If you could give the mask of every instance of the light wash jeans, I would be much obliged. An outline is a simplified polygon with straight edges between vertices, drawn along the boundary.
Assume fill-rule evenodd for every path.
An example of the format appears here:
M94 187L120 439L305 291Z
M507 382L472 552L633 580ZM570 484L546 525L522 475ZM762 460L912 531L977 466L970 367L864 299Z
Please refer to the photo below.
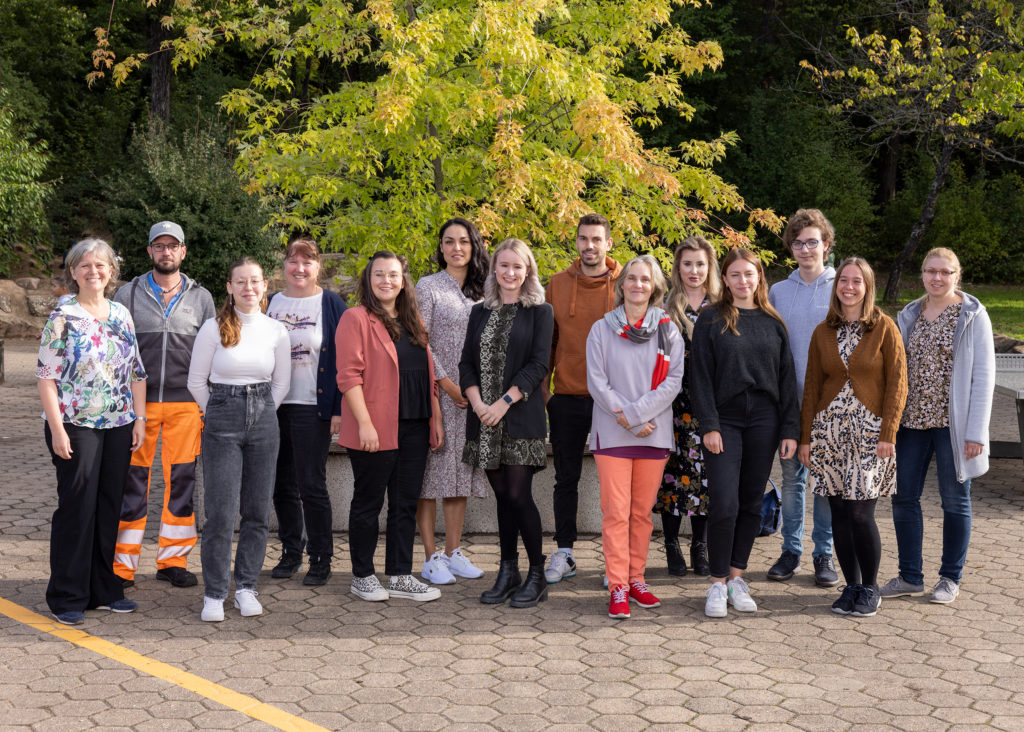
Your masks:
M279 444L278 421L268 381L246 385L212 384L210 399L207 406L202 445L205 517L201 543L201 555L205 596L214 599L226 599L230 590L231 546L236 518L241 517L235 560L234 576L236 589L254 589L264 561Z
M900 576L908 583L920 585L924 582L922 553L923 535L923 519L920 498L933 454L935 459L939 495L943 512L943 535L941 565L938 574L959 584L968 549L972 527L971 480L960 483L957 479L952 444L948 428L918 429L900 428L897 434L897 490L892 499L893 518L898 547Z
M782 520L781 533L783 540L782 550L801 556L803 551L804 521L808 471L796 458L780 460L782 469L781 506ZM831 511L827 499L821 496L813 496L813 521L812 538L814 545L812 557L828 556L832 555L832 538Z

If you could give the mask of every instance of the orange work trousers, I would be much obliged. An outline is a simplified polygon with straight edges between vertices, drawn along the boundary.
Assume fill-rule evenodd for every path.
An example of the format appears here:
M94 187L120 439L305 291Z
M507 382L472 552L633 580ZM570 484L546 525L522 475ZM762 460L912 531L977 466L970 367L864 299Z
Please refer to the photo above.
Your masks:
M148 498L152 469L158 438L162 438L161 459L164 482L164 498L158 539L157 568L185 567L188 555L197 539L193 502L195 483L196 459L200 451L202 423L198 406L195 402L147 402L146 440L143 446L133 454L123 496L114 563L114 572L123 579L133 580L138 567L148 511Z
M644 581L647 557L653 528L652 512L662 480L667 459L637 459L594 455L600 484L600 499L602 511L602 544L609 587L628 584L631 580Z

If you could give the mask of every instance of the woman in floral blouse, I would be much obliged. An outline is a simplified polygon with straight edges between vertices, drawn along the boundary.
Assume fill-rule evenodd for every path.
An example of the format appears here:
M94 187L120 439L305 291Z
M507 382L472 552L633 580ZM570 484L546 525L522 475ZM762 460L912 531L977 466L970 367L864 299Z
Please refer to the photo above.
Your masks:
M907 355L908 395L896 441L897 487L891 503L899 553L899 574L880 589L881 597L920 596L925 592L922 558L923 520L920 502L925 478L934 454L943 516L943 547L938 581L931 594L931 603L948 604L957 597L971 532L972 514L970 495L971 480L988 470L989 426L995 375L994 345L990 318L978 299L960 290L961 266L954 251L938 247L928 252L921 267L925 296L906 305L897 318Z
M137 603L124 598L122 582L112 571L121 500L132 452L141 446L145 437L145 375L129 310L106 298L119 276L115 252L101 239L89 238L78 242L66 256L66 270L70 296L62 297L43 329L37 367L37 383L46 422L43 434L56 469L58 504L52 520L50 556L51 574L46 593L47 603L58 622L70 625L82 624L86 609L104 609L116 612L133 612Z

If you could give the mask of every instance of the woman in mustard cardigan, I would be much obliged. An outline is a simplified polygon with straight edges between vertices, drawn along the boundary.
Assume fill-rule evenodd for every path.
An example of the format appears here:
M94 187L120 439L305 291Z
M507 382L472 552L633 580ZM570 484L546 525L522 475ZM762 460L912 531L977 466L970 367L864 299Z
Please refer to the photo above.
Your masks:
M892 494L896 481L895 439L907 393L904 347L896 324L875 305L875 280L870 264L857 256L842 261L833 288L827 317L814 331L809 350L802 407L802 427L798 458L811 471L815 494L827 497L832 511L835 551L847 585L832 608L835 613L863 617L875 615L881 601L877 581L881 544L873 513L878 498Z

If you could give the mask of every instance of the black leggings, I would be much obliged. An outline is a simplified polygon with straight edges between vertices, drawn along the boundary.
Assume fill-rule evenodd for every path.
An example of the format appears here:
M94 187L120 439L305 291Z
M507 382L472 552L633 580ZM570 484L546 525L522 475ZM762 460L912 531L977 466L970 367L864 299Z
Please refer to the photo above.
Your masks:
M531 466L517 465L504 465L498 469L485 471L497 500L497 514L499 530L500 557L502 561L513 560L517 555L518 536L522 535L524 546L531 566L542 565L544 560L542 550L542 528L540 515L532 495L532 479L534 470Z
M835 553L843 573L847 585L876 585L881 552L881 542L874 514L877 499L859 500L848 500L835 496L829 496L829 502L832 514L832 528Z
M680 515L667 512L661 512L662 525L665 541L668 542L678 541L679 532L682 519ZM696 542L706 541L706 528L707 520L706 516L700 515L691 515L690 520L692 538L691 541Z

